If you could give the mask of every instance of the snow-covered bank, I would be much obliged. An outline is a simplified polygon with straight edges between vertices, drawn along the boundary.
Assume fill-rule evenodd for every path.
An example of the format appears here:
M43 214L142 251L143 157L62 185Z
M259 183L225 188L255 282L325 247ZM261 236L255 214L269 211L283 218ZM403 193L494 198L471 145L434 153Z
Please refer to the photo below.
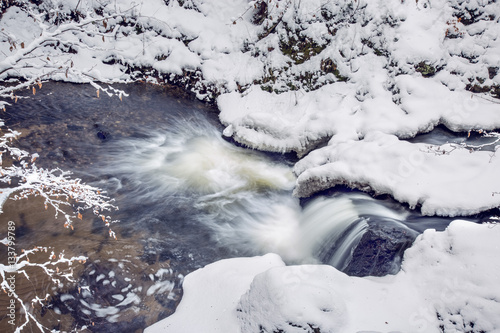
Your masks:
M456 220L443 232L429 230L419 237L411 249L406 251L402 271L396 275L379 278L362 278L350 277L329 266L312 265L286 266L274 255L250 258L225 260L210 265L187 276L184 285L185 295L175 314L148 328L146 332L328 332L481 332L497 332L500 328L500 307L497 280L500 273L500 266L497 256L499 249L500 228L494 224L479 225L469 222Z

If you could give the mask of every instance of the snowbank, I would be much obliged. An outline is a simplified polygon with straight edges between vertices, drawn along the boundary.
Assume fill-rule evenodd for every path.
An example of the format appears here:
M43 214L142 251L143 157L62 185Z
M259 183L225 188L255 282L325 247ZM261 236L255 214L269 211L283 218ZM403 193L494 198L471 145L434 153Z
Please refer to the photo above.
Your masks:
M396 275L377 278L362 278L350 277L329 266L314 265L284 266L276 256L268 255L261 257L225 260L210 265L187 276L184 285L185 295L175 314L148 328L145 332L278 332L312 332L316 330L323 332L454 332L458 331L493 332L500 329L499 304L500 292L497 287L497 278L500 273L500 264L498 260L500 228L494 224L479 225L469 222L456 220L443 232L428 230L422 234L405 254L402 271Z

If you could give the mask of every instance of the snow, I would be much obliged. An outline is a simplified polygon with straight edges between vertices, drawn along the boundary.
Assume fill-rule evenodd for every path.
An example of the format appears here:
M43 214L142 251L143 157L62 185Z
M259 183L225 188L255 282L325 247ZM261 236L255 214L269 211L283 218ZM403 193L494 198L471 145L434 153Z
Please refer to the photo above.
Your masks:
M499 248L500 227L496 224L478 224L456 219L443 233L432 230L425 231L405 254L402 270L397 274L378 278L370 277L364 278L350 277L330 266L316 265L284 266L276 256L268 255L261 257L229 259L216 262L187 276L183 286L185 294L175 314L146 329L148 333L177 331L187 332L273 332L281 330L285 332L311 332L316 328L323 332L442 332L440 326L447 332L455 332L464 330L494 332L500 330L499 305L500 292L497 287L497 278L500 273L500 264L496 258Z
M144 332L237 332L239 324L236 315L236 307L242 294L246 291L254 276L273 267L285 265L277 255L269 254L261 257L251 258L239 258L236 263L231 259L224 260L206 266L186 276L183 285L184 289L183 300L169 321L161 321L147 328Z
M376 193L389 193L398 201L408 203L412 209L421 204L422 213L428 215L438 215L455 216L463 214L470 215L500 206L500 196L494 194L500 186L500 179L495 176L500 168L500 160L494 157L491 151L471 151L464 149L457 149L455 144L433 145L422 143L411 143L381 132L370 132L363 140L355 141L339 142L312 152L305 158L296 164L295 171L298 176L298 186L295 190L301 197L311 194L311 189L326 188L340 184L365 188L368 187Z
M265 0L268 15L258 16L263 1L228 0L72 1L44 1L41 8L26 0L17 1L0 16L0 79L21 78L28 88L41 78L75 82L103 81L108 83L141 80L172 83L195 93L198 98L216 102L225 128L223 134L251 148L277 152L295 152L300 159L295 165L295 196L303 197L342 184L373 193L386 193L426 215L458 216L475 214L500 206L500 189L498 145L483 149L452 143L428 144L409 140L440 125L456 132L493 133L500 128L499 88L500 84L500 8L495 1L436 0L432 1ZM455 221L445 232L426 231L406 253L401 273L383 278L351 278L328 266L285 266L276 255L228 260L215 263L185 277L185 295L175 314L147 330L151 332L250 332L280 330L297 332L320 327L323 332L392 331L413 332L500 331L498 299L498 226ZM0 107L9 106L11 88L0 87ZM77 6L82 15L79 24L68 19ZM123 302L140 302L129 295ZM171 287L167 282L157 288L167 290ZM94 308L105 317L107 309Z

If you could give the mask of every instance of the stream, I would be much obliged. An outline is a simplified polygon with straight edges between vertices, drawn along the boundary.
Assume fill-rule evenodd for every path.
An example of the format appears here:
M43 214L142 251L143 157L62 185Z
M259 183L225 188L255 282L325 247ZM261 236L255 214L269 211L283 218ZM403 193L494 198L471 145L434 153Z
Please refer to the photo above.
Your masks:
M53 82L44 84L34 97L28 93L2 115L7 126L23 133L16 146L39 155L37 166L73 171L74 176L106 191L120 209L112 214L120 222L112 226L118 240L110 238L100 219L87 213L75 226L75 230L64 229L60 220L55 220L52 212L40 209L43 204L36 199L25 201L10 201L5 205L0 224L13 220L17 223L16 237L20 246L49 245L69 255L85 255L89 259L74 270L78 284L56 286L40 273L29 282L21 282L17 289L27 299L37 294L51 293L44 306L34 308L47 327L63 330L86 327L93 332L140 332L147 326L173 313L182 296L182 280L187 274L210 263L226 258L277 253L289 264L320 263L332 265L348 274L358 276L394 274L398 271L404 250L410 246L418 234L429 228L443 230L452 219L422 216L386 196L374 198L361 192L339 187L302 200L291 197L295 179L292 171L294 156L266 153L245 149L221 137L223 126L218 121L216 109L174 90L148 84L117 85L130 95L122 100L101 93L99 98L92 86ZM441 129L436 135L428 134L415 140L419 142L432 142L451 137ZM6 326L5 319L0 322L0 330ZM480 222L482 216L467 219Z

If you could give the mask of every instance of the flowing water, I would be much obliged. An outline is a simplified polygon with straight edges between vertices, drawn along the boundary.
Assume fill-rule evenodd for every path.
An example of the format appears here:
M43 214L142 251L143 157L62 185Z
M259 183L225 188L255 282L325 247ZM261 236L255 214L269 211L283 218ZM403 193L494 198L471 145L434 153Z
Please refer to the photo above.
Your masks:
M93 332L131 332L138 331L173 312L182 296L182 281L186 274L209 263L225 258L277 252L289 264L326 263L353 275L380 275L397 272L403 252L420 232L428 228L444 229L450 220L441 218L424 218L387 198L374 199L363 193L340 189L300 201L291 195L295 179L292 173L293 159L278 154L266 154L242 148L222 138L216 110L199 102L160 87L144 84L120 86L131 95L122 101L102 95L98 98L92 86L50 83L28 99L21 99L3 115L6 125L23 133L18 143L19 147L40 155L38 165L48 168L58 167L73 171L76 177L105 190L121 209L112 215L121 222L112 226L119 239L109 238L99 219L86 214L73 231L62 228L61 221L54 221L53 212L40 209L43 204L36 199L22 202L8 202L0 219L2 225L11 220L17 223L18 248L36 245L51 246L70 255L86 255L88 260L73 270L78 283L58 286L50 282L41 271L33 271L31 281L19 280L18 290L27 299L47 293L51 295L43 305L33 308L45 325L63 330L85 326ZM1 318L0 329L5 332L6 320ZM7 299L0 297L0 307L4 309Z

